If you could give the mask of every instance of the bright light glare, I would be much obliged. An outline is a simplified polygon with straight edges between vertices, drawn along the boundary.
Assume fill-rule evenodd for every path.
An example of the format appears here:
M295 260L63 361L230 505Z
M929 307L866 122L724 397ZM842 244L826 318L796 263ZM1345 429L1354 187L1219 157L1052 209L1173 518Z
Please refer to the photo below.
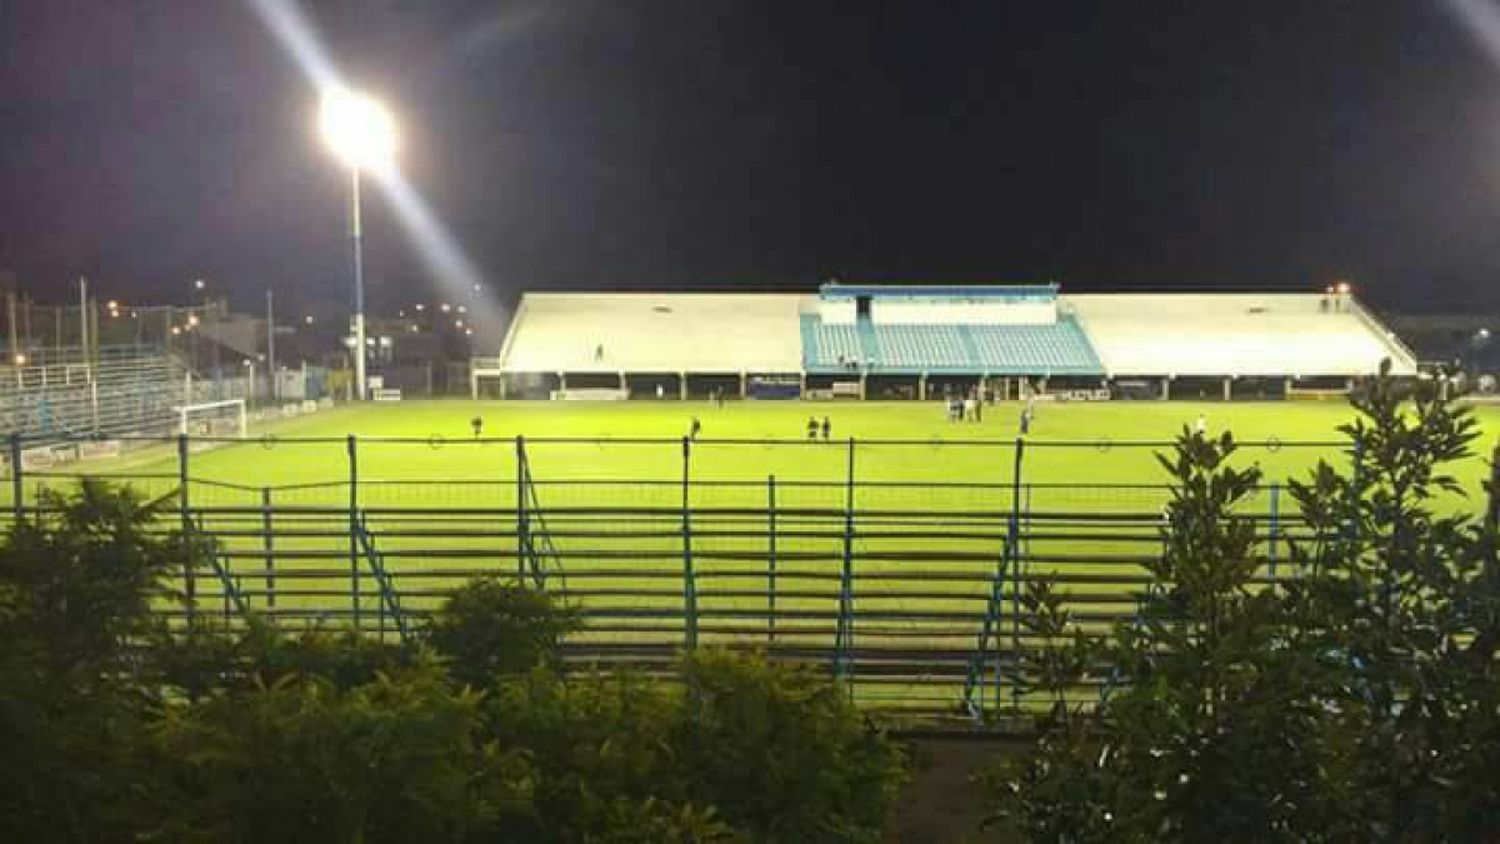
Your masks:
M369 96L344 89L334 89L324 94L320 116L320 124L323 137L330 149L348 166L368 170L387 168L393 161L397 145L395 120L387 108Z
M442 287L446 295L457 296L472 290L477 293L495 286L483 281L483 276L426 202L403 177L392 160L390 166L371 173L376 184L385 194L405 235L414 245L431 278ZM301 10L297 0L248 0L252 9L303 73L314 90L321 92L345 90L345 83L311 21ZM475 296L469 307L489 325L504 325L507 320L496 302ZM396 144L394 120L391 120L391 146Z
M1339 282L1337 286L1337 292L1342 295L1347 295L1351 290L1351 285L1347 282Z

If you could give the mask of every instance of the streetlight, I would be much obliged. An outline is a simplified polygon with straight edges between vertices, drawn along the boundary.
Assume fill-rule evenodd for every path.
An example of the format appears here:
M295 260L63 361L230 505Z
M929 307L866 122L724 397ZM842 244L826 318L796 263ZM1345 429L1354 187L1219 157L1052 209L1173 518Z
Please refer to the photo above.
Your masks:
M325 144L350 170L350 210L354 281L355 378L358 398L362 400L367 396L365 323L360 189L362 170L387 168L394 158L396 143L395 121L388 109L367 95L346 88L326 91L321 105L320 124Z

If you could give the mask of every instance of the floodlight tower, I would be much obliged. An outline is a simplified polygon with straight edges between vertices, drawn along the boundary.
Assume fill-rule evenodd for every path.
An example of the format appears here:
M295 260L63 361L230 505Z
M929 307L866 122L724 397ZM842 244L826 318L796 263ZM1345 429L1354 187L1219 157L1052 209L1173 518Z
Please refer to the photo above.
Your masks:
M320 117L322 135L329 148L350 170L350 209L354 286L355 393L359 401L367 398L365 319L361 211L361 173L366 170L378 170L392 166L396 147L396 128L393 116L382 104L367 95L347 89L334 89L324 93Z

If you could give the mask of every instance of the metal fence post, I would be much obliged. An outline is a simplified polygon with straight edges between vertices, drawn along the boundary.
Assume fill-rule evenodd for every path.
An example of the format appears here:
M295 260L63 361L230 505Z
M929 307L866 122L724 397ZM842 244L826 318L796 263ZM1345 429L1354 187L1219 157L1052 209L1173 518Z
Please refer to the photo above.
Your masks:
M692 546L691 512L690 505L690 468L691 438L684 435L682 439L682 504L681 519L684 589L685 643L687 650L691 652L696 649L698 636L697 601Z
M185 551L184 560L184 591L188 620L192 620L195 612L196 588L194 571L198 544L192 541L193 536L190 504L189 441L186 433L178 434L177 442L180 518Z
M25 513L22 440L20 432L13 432L9 438L9 453L11 465L11 475L14 516L15 521L18 525L24 518Z
M840 580L839 615L835 646L835 676L852 675L853 667L852 649L853 645L853 562L855 439L851 436L847 443L843 555ZM851 696L853 691L853 680L851 676Z
M274 561L274 546L272 492L270 487L263 487L261 493L263 543L265 578L264 577L266 609L274 609L276 604Z
M1279 498L1280 488L1278 483L1273 482L1270 487L1269 504L1269 523L1268 552L1269 574L1274 586L1277 576L1279 520Z
M768 600L767 604L768 610L767 622L768 626L768 645L774 646L776 640L777 582L777 538L776 481L775 474L770 474L767 479L768 547Z
M1020 658L1020 608L1022 581L1020 569L1022 560L1020 531L1022 483L1026 441L1024 437L1018 436L1015 441L1012 486L1012 505L1007 532L1007 544L1011 582L1011 618L1012 645L1011 658L1018 666ZM998 634L995 638L996 646L996 708L999 709L1003 685L1003 665L999 643L1001 638ZM1020 685L1012 686L1012 701L1019 708Z
M351 582L351 608L354 630L358 633L361 627L361 581L359 567L359 553L358 532L360 528L358 517L358 452L356 435L350 433L347 437L347 452L349 475L348 523L349 533L349 551Z
M528 472L524 436L518 434L515 438L516 472L515 478L516 512L516 559L518 584L525 582L529 539L529 516L527 506L527 496L526 483Z

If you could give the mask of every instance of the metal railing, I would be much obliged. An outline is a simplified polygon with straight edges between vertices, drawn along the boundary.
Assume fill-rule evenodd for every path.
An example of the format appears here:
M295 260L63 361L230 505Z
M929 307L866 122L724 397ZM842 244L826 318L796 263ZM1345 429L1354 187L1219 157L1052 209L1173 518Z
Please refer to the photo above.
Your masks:
M1140 475L1170 443L1053 443L979 440L810 442L798 440L371 438L244 439L179 437L142 443L131 471L106 472L110 463L41 472L24 470L22 440L12 437L4 510L14 519L45 517L45 492L89 475L132 485L164 510L163 529L182 528L205 540L213 553L182 573L189 604L162 609L175 617L212 612L232 621L251 612L280 624L337 623L380 638L407 639L452 590L478 574L515 577L579 608L584 627L565 642L571 663L668 673L680 652L708 646L755 648L783 660L818 665L840 678L861 705L919 715L982 716L1029 703L1012 676L1028 635L1021 598L1036 579L1052 583L1080 628L1100 634L1132 619L1162 546L1164 484L1077 479L1078 465L1101 477ZM1297 575L1287 563L1287 544L1303 531L1278 479L1267 481L1241 508L1257 527L1258 582L1266 586ZM1248 445L1240 458L1252 461L1343 455L1341 443L1266 443Z

